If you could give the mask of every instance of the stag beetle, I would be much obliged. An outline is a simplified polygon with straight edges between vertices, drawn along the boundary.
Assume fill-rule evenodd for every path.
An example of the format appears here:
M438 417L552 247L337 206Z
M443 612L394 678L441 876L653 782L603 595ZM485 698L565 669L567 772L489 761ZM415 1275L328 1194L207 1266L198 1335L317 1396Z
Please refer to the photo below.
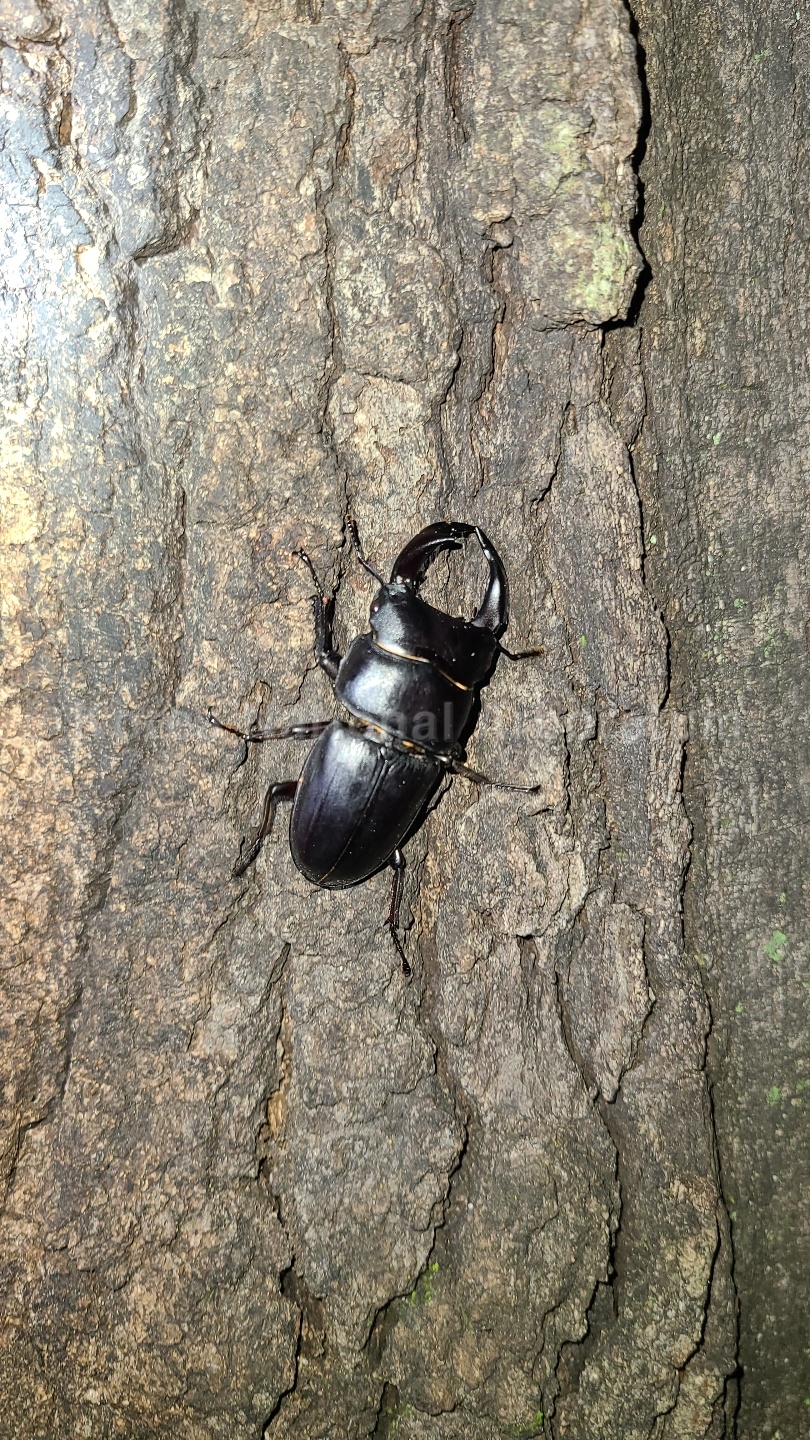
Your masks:
M289 838L293 861L306 878L320 887L340 889L358 885L385 866L393 869L391 900L386 923L407 976L411 970L397 932L405 864L401 845L421 824L443 776L449 771L480 784L530 792L538 787L500 784L463 764L462 738L474 729L478 691L492 673L500 652L515 660L543 653L539 649L512 653L499 643L509 619L508 580L498 553L480 527L458 522L439 522L426 527L408 543L396 559L388 582L364 559L354 525L349 523L361 565L381 584L370 608L371 631L354 639L342 658L332 646L333 596L325 596L308 554L294 552L308 567L314 583L315 654L329 677L340 709L334 718L278 729L242 731L217 719L209 709L209 722L249 743L288 738L317 738L298 780L275 782L268 789L258 830L232 871L238 877L253 863L272 826L278 802L293 801ZM474 535L489 565L489 579L482 604L471 621L453 617L429 605L418 593L430 565L441 552L457 549Z

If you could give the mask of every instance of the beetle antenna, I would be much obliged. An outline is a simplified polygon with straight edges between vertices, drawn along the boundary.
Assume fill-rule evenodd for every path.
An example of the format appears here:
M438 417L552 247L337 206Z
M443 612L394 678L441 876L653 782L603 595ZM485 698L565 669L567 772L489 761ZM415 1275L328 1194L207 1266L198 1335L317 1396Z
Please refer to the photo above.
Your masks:
M362 567L382 585L386 583L384 579L365 557L359 537L356 521L351 513L347 512L345 519L353 542L356 556Z

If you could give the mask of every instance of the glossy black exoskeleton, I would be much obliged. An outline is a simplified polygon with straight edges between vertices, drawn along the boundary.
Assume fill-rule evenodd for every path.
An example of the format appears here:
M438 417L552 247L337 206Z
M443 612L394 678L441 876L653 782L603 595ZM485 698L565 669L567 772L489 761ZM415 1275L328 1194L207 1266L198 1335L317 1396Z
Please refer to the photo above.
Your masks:
M343 658L334 649L332 635L334 599L323 594L308 555L298 552L309 568L318 591L314 599L317 660L332 680L340 711L334 718L282 729L241 731L209 715L210 722L250 743L292 737L317 738L298 779L270 785L259 829L233 871L240 876L257 856L281 800L293 801L289 841L295 865L313 884L331 889L358 885L385 866L394 869L388 925L406 974L411 972L397 932L405 863L400 846L420 825L443 776L450 771L481 784L497 784L463 764L462 740L472 728L478 691L493 671L500 652L514 659L542 652L534 650L515 656L499 644L509 619L508 581L498 553L480 528L459 522L438 522L422 530L399 554L387 584L357 551L362 564L381 583L370 609L370 632L354 639ZM448 615L425 602L418 593L431 562L443 551L456 549L474 535L489 565L489 578L483 602L471 622ZM530 790L535 787L507 785L498 788Z

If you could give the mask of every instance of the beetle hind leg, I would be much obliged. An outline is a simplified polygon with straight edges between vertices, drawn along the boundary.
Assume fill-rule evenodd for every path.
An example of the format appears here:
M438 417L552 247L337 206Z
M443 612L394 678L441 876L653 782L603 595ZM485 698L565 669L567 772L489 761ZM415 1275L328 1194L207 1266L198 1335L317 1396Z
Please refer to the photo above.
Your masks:
M526 793L535 793L542 787L538 785L521 785L496 781L456 760L450 760L447 767L455 774L476 784L502 790Z
M271 831L277 806L282 801L294 801L298 780L282 782L276 782L270 785L266 793L261 821L253 839L244 853L240 853L240 857L232 871L233 878L239 878L255 860L258 855L264 840Z
M401 850L397 848L393 853L389 862L391 868L393 872L390 904L386 922L392 941L401 961L403 975L407 978L411 976L412 970L399 937L399 915L404 887L404 882L406 863Z

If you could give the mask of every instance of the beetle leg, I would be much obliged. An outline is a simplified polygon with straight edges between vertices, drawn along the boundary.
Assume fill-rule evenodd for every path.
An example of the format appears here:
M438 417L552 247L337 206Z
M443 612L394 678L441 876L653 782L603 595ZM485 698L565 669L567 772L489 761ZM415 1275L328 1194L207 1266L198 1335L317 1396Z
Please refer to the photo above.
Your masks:
M284 800L293 801L299 781L276 782L270 785L266 794L261 821L255 836L244 855L240 853L240 857L232 872L233 878L238 878L246 871L256 858L266 837L271 831L276 809L279 802Z
M499 651L508 659L515 662L544 655L545 651L542 647L532 648L516 652L512 652L499 643Z
M334 609L334 596L328 596L323 592L319 579L309 556L303 551L294 551L293 554L304 561L309 570L316 588L316 594L313 598L315 633L315 652L318 663L333 681L336 677L342 657L334 648L332 632Z
M208 714L209 723L218 728L236 736L246 743L258 743L272 739L305 738L314 738L321 734L331 724L331 719L304 723L287 727L264 730L253 728L246 732L219 720L209 705Z
M480 785L485 785L502 790L529 793L535 793L541 788L538 784L534 786L518 785L495 781L482 773L476 771L457 761L449 760L448 767L451 771L461 777Z
M406 862L401 850L397 848L393 853L389 862L393 872L390 904L386 924L402 964L402 971L405 978L410 977L412 970L398 936L399 915L403 891Z

